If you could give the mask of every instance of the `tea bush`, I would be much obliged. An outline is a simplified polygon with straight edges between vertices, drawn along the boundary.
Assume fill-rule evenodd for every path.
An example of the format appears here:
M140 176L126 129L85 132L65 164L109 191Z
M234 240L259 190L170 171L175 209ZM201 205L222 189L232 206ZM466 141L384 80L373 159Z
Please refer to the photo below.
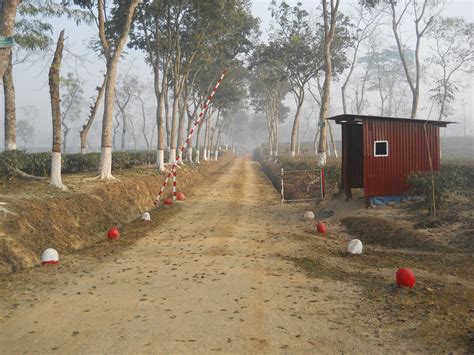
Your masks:
M51 152L39 153L27 153L23 151L5 151L0 154L0 178L5 180L15 177L19 169L28 174L39 176L49 176L51 169ZM90 153L82 154L76 153L74 154L62 154L62 173L65 174L89 172L93 172L97 171L100 163L100 153ZM112 170L118 170L129 169L135 166L154 164L156 160L156 152L144 151L146 152L114 152L112 156Z

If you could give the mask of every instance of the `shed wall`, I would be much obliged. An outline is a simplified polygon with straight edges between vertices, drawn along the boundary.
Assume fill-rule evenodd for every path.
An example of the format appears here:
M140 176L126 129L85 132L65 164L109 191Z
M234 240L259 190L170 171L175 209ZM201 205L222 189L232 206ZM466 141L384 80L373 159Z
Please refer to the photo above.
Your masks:
M430 171L428 148L425 138L423 121L409 123L398 121L376 120L365 120L363 124L364 176L364 193L366 197L397 195L402 195L410 191L406 181L409 174L416 171ZM427 123L426 130L428 143L433 163L434 170L439 170L440 164L439 127ZM388 157L374 157L374 141L388 140Z

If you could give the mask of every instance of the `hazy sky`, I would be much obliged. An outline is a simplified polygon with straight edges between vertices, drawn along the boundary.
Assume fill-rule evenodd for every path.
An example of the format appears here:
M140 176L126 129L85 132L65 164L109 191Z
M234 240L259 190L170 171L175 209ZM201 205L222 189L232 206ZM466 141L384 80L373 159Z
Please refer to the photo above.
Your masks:
M35 121L36 132L34 142L37 146L49 147L51 140L51 120L48 82L47 77L50 61L50 55L46 55L40 64L19 64L14 67L14 76L16 92L18 113L18 119L22 119L20 108L24 106L33 105L39 108L39 116ZM66 45L67 51L63 60L62 75L66 75L68 71L74 72L85 81L85 95L87 99L83 113L76 123L78 127L84 123L88 112L89 97L96 94L94 88L100 83L105 64L86 48L87 43L96 33L95 29L84 26L77 27L71 22L62 20L52 22L55 29L55 37L63 27L66 31ZM121 62L119 66L119 72L129 71L138 75L145 82L152 83L152 76L150 70L143 61L143 55L138 52L129 50L127 55ZM474 136L474 122L472 118L474 95L474 88L471 86L459 94L460 98L456 103L457 111L450 120L463 122L463 99L465 112L468 122L468 132ZM474 0L455 0L448 2L443 15L448 16L460 16L472 22L474 18ZM270 0L252 1L252 12L261 19L262 39L267 39L266 34L271 22L269 10ZM337 83L333 86L333 94L331 104L331 113L336 114L342 113L342 107L339 87ZM425 118L431 103L427 101L429 87L425 83L422 89L422 100L419 118ZM315 0L310 1L302 0L303 6L310 11L316 8L320 2ZM462 133L463 124L450 127L446 134L455 135ZM342 0L342 11L347 13L357 1ZM93 137L98 137L100 122L102 117L101 112L95 120ZM291 121L281 130L281 141L289 140L288 131ZM77 130L71 133L70 140L71 145L78 145L79 141ZM155 104L151 91L147 98L150 107ZM377 113L378 102L374 102L371 106L372 113ZM305 125L313 126L317 119L311 117ZM308 116L312 106L307 103L304 117ZM311 140L314 133L308 132L306 139ZM387 41L392 40L395 46L393 36L387 35ZM3 100L0 100L0 109L3 113ZM298 1L286 1L293 5ZM3 123L0 132L3 139ZM292 100L289 96L287 102L291 104ZM433 112L431 118L435 118L435 112Z

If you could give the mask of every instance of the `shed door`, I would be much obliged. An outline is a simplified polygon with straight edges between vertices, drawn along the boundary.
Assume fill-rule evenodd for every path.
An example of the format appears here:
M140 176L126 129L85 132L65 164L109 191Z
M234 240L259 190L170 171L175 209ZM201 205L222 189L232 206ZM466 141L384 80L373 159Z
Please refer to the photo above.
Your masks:
M343 145L343 185L347 195L348 189L353 188L364 188L363 180L363 141L362 124L346 124L348 123L342 125Z

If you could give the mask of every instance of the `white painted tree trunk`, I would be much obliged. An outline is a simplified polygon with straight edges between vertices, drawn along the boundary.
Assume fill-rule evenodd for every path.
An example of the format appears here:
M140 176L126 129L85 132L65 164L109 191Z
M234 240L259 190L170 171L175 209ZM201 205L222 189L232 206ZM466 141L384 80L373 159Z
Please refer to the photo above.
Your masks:
M130 28L135 10L138 4L139 0L130 0L123 23L121 27L121 35L116 41L112 52L106 38L105 29L104 0L98 0L97 4L99 12L98 24L99 28L99 34L106 59L107 69L107 77L104 95L104 111L102 124L101 155L101 162L99 176L100 180L111 180L115 178L111 175L112 161L112 154L113 138L112 134L115 91L117 72L117 67L119 62L125 45L127 41Z
M101 161L100 165L102 168L101 167L99 178L102 180L113 180L114 178L112 175L111 171L112 165L112 147L102 147L101 152Z
M171 148L170 150L168 162L170 163L168 164L175 164L176 162L176 148Z
M318 156L318 167L325 166L327 161L327 157L326 152L319 152Z
M160 171L164 171L164 165L165 167L164 158L164 150L160 149L158 149L157 152L157 169Z
M52 63L49 72L49 82L51 102L53 135L52 140L52 149L51 172L50 186L58 188L62 190L68 190L62 183L61 178L61 121L60 98L60 89L59 85L60 77L60 70L63 50L64 42L64 29L60 33Z
M188 162L192 164L193 162L193 148L190 146L187 150L187 158Z
M59 152L53 152L52 154L51 173L50 186L52 186L60 189L65 191L68 188L62 183L61 174L61 153Z
M3 77L4 101L5 105L4 106L4 124L5 146L5 150L9 151L16 150L16 113L15 92L13 79L12 64L12 55L10 52L9 59L9 63Z
M207 150L205 147L203 150L203 160L207 161L208 159Z
M218 156L219 152L217 149L214 153L214 160L217 161L218 160Z
M198 148L196 151L196 156L195 163L200 164L200 151Z

